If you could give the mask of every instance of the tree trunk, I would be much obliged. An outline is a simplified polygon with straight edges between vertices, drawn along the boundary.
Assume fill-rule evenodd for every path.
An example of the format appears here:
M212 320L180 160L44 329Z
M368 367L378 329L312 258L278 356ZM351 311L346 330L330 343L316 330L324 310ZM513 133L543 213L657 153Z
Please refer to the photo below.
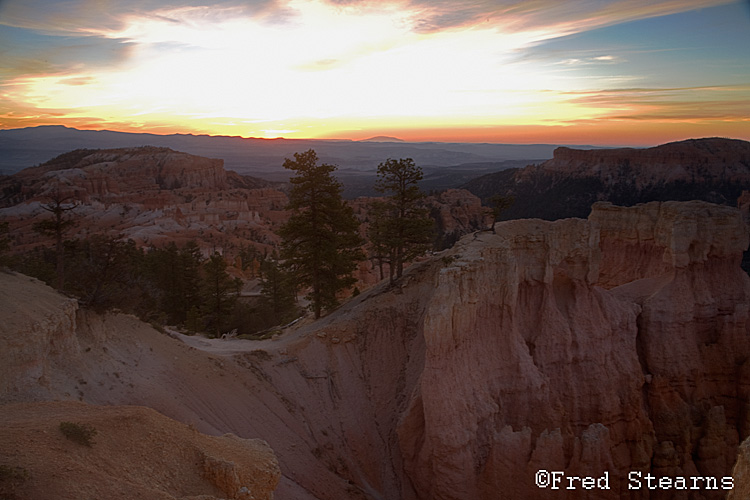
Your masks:
M56 261L57 283L57 290L62 292L64 285L64 250L62 230L61 224L58 222L57 226L56 237Z

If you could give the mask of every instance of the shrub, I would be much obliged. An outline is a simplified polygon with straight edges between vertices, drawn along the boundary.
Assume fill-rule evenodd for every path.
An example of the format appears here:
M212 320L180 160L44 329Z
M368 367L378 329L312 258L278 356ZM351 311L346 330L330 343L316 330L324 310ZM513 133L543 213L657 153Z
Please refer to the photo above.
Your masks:
M88 424L75 423L71 422L61 422L59 428L66 438L79 444L89 447L93 446L93 438L97 435L97 430L92 426Z
M0 500L12 500L16 498L16 488L25 482L29 478L29 474L27 470L21 467L17 467L2 465L0 465Z

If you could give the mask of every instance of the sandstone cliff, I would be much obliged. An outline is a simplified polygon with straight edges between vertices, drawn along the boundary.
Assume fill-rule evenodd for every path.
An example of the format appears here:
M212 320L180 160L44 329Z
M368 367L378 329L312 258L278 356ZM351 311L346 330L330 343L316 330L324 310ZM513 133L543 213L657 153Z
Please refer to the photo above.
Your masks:
M608 149L578 150L565 147L556 148L553 159L541 164L545 171L580 177L598 177L611 182L618 179L624 174L632 177L632 185L639 189L655 184L679 181L692 182L714 182L720 180L735 182L746 182L750 173L750 143L739 140L716 138L694 139L643 149Z
M33 230L33 224L51 216L43 207L56 198L65 200L66 207L74 204L78 207L66 215L75 219L76 224L65 237L72 238L101 233L133 240L140 246L163 246L173 241L180 245L194 239L208 256L218 250L231 261L248 245L269 253L279 242L277 230L288 218L286 194L280 189L282 185L224 170L222 161L154 147L106 150L76 150L60 156L40 166L26 169L0 181L0 216L10 224L14 252L19 253L51 241ZM491 218L477 197L465 190L447 190L439 195L427 198L427 204L432 210L443 246L447 246L463 235L491 224ZM362 198L351 202L363 224L362 233L366 232L367 212L371 198ZM377 281L369 268L363 268L360 285L368 286Z
M644 149L631 148L580 150L563 147L555 149L553 158L543 163L520 169L510 169L481 177L467 183L464 187L485 200L496 194L513 195L516 203L502 214L505 219L536 217L551 220L568 217L585 217L589 213L591 205L598 201L609 201L615 204L627 206L653 201L686 201L695 199L734 206L743 189L750 189L750 142L718 138L704 138L672 143Z
M221 437L208 436L147 408L115 406L94 406L76 402L14 404L0 406L0 439L3 443L0 459L4 465L9 464L23 476L14 482L0 480L0 492L19 500L70 500L82 498L105 498L109 500L129 500L136 498L167 500L189 499L214 500L271 500L279 479L278 462L264 441L241 439L229 434ZM59 428L61 422L69 422L95 429L96 433L88 447L67 439Z
M232 257L241 246L251 243L260 248L271 248L278 240L273 231L286 217L287 197L269 182L227 171L223 168L223 161L190 155L165 148L143 147L137 148L106 150L77 150L60 156L40 166L26 169L2 181L2 213L10 223L16 252L39 244L44 239L32 230L32 224L49 215L41 207L56 198L79 206L69 214L77 220L76 228L66 237L96 233L106 233L132 239L140 245L163 245L173 240L180 244L192 239L198 241L207 253L223 250Z
M494 220L490 209L482 206L480 199L465 189L448 189L436 195L427 198L427 204L431 209L433 217L436 221L437 230L440 235L443 248L449 247L462 236L477 230L483 230L491 226Z
M37 335L32 319L14 320L33 346L26 358L9 356L9 372L18 374L3 395L3 401L77 399L96 404L135 404L148 406L207 433L266 438L278 456L282 474L276 498L313 499L395 499L680 498L681 491L629 490L628 471L672 476L729 476L739 442L750 433L747 419L750 382L750 278L739 269L740 251L748 245L748 233L738 210L699 202L650 204L627 208L597 203L588 220L520 220L496 224L496 235L486 231L464 237L454 248L410 267L396 286L377 285L318 322L302 321L273 341L211 340L175 335L181 342L157 333L126 316L99 316L83 311L55 316L44 329L73 329L59 357L48 355L53 336ZM541 468L578 476L609 476L608 490L577 491L538 489L534 474ZM703 498L722 498L727 492L700 490ZM43 391L34 386L40 372L48 374ZM17 277L4 276L0 283L12 290ZM22 310L14 294L7 293L7 303ZM682 498L700 498L690 491Z

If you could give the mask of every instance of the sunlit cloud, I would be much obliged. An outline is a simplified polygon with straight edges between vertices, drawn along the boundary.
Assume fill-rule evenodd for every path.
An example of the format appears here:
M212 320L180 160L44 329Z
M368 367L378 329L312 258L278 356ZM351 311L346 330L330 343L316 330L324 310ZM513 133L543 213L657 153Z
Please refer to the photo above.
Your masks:
M502 126L562 126L608 120L688 119L739 120L737 101L748 98L747 87L696 86L678 91L636 65L637 48L592 47L555 52L556 40L626 22L726 4L720 0L510 1L482 0L461 3L438 1L276 0L165 3L155 0L125 3L95 1L7 0L0 3L0 24L8 28L0 40L7 48L0 59L0 128L39 122L115 127L120 130L147 129L263 136L326 136L374 127L452 129L490 130Z
M597 57L576 58L564 59L556 62L555 64L567 66L576 66L598 64L615 64L619 62L617 57L613 56L595 56Z

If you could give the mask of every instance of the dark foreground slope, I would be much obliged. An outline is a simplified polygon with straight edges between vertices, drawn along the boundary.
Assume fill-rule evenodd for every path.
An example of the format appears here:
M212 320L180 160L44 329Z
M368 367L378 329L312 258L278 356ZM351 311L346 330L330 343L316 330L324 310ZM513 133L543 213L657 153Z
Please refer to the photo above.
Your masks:
M496 194L515 197L515 204L502 215L504 219L530 217L551 220L568 217L586 217L595 201L608 201L621 206L627 206L654 201L686 201L694 199L735 206L743 189L750 189L750 143L746 141L716 138L681 141L646 149L615 149L581 150L562 147L555 150L553 159L521 169L511 169L483 176L466 183L464 187L484 200Z
M628 473L721 478L730 474L739 442L750 432L747 408L750 401L750 278L739 269L739 258L749 239L738 210L699 202L666 202L626 208L597 204L589 219L510 221L496 225L497 235L485 232L463 238L455 247L409 269L395 287L375 286L322 320L295 326L276 339L259 342L162 335L126 315L94 315L24 277L0 275L4 351L0 371L2 402L77 398L92 404L135 404L148 406L210 434L235 433L242 438L265 438L276 453L283 473L275 499L494 499L583 498L582 490L541 490L534 484L537 470L553 470L576 476L608 477L609 489L592 491L588 498L674 498L674 490L661 493L645 487L629 489ZM724 498L725 490L700 490L706 498Z

